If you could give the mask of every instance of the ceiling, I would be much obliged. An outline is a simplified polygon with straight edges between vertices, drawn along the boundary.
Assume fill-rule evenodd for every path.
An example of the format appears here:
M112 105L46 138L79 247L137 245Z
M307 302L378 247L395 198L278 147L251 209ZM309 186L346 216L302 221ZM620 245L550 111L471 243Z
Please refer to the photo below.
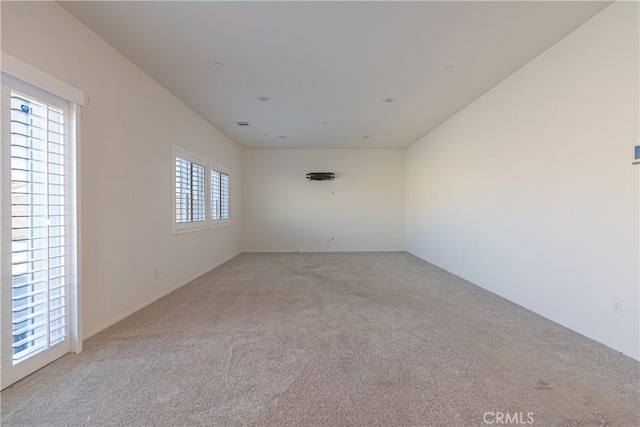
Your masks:
M584 1L552 2L273 2L71 1L60 4L228 137L243 147L282 148L396 148L407 147L603 9L611 2ZM240 121L247 122L250 126L238 126Z

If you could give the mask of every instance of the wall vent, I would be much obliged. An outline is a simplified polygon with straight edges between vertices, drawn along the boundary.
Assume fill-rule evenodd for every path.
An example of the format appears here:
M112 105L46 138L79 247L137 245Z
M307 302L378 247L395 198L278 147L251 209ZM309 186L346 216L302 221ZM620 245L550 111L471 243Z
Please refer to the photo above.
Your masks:
M240 121L236 122L238 126L249 126L249 123L245 121Z
M331 172L312 172L306 174L306 178L309 180L314 181L319 181L332 180L335 178L335 174Z

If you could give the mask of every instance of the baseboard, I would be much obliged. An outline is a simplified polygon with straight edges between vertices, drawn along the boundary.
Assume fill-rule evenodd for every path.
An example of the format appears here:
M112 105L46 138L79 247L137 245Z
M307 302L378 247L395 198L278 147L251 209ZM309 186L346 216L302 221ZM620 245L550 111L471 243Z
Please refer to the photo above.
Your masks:
M174 287L158 296L153 298L146 302L137 306L104 325L92 331L84 336L82 340L84 341L93 336L103 331L137 312L142 309L164 297L191 282L201 276L227 262L241 254L242 250L221 261L215 265L200 273Z
M380 253L397 252L399 253L407 251L404 249L397 249L375 250L369 250L365 249L359 250L306 250L302 251L298 250L245 250L241 253Z
M577 330L573 327L557 320L547 315L542 314L518 301L512 299L493 290L474 282L461 274L455 273L431 261L427 260L408 250L406 252L413 256L438 268L475 286L496 296L520 307L532 313L569 330L581 336L626 356L632 359L640 361L640 359L619 349L611 347L611 346L588 335L584 332Z

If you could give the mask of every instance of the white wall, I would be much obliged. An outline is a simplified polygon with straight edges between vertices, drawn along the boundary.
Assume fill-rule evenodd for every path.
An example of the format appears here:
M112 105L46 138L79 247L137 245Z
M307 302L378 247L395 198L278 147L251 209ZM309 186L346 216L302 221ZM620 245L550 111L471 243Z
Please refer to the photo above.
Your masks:
M404 184L405 174L404 150L272 149L245 149L243 157L243 234L244 250L249 251L392 251L404 250L405 206ZM307 172L333 172L337 175L335 181L307 181L305 177Z
M2 50L19 59L85 92L90 99L82 114L81 185L84 337L92 334L239 253L241 249L241 172L241 152L238 147L54 2L2 2ZM171 217L172 144L177 144L230 170L232 182L231 209L235 214L231 226L172 236ZM159 277L154 279L155 267L159 267Z
M561 324L635 358L639 359L639 166L631 166L631 146L639 142L639 59L638 4L618 1L409 148L407 152L407 247L412 253ZM611 297L623 299L623 315L611 311Z

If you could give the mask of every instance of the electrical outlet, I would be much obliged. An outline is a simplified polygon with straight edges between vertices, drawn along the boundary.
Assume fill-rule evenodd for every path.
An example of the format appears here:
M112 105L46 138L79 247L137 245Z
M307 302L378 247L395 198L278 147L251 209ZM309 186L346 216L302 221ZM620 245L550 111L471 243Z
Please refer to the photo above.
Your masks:
M622 307L622 300L621 298L613 297L611 300L611 310L615 313L621 315L623 314Z

